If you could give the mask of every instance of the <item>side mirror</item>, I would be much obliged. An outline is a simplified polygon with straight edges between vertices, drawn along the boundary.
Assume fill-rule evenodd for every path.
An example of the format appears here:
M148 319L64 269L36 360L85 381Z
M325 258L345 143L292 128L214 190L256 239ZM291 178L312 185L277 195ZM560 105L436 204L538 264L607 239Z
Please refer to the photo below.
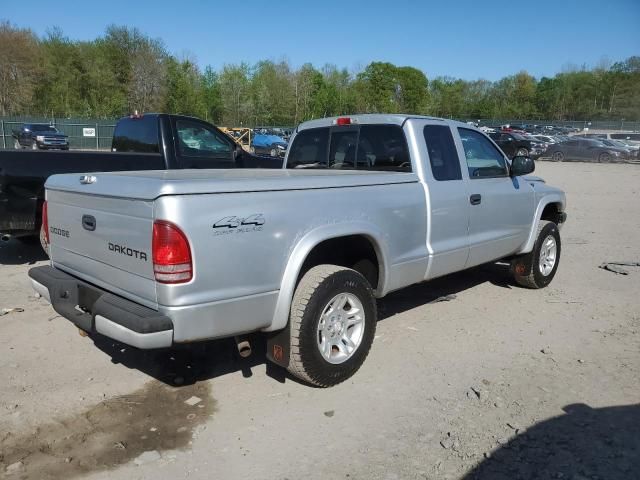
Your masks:
M526 175L534 172L535 168L535 164L532 158L522 156L515 156L512 161L510 171L510 176L512 177Z

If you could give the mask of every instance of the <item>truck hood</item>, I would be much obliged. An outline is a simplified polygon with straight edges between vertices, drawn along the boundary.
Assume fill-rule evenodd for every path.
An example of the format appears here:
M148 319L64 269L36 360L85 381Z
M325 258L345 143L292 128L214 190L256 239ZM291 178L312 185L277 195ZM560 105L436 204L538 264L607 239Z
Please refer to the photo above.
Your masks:
M45 186L49 190L65 191L112 197L146 200L153 200L164 195L174 195L294 190L353 187L385 184L418 183L418 177L412 173L380 172L348 170L312 170L306 169L294 170L276 169L230 169L196 170L166 170L52 175L47 181ZM81 183L82 176L90 178L91 183Z
M63 133L59 132L33 132L33 136L42 136L52 138L67 138L68 136Z
M529 182L531 182L546 183L544 179L538 176L532 175L527 175L522 178L526 181Z

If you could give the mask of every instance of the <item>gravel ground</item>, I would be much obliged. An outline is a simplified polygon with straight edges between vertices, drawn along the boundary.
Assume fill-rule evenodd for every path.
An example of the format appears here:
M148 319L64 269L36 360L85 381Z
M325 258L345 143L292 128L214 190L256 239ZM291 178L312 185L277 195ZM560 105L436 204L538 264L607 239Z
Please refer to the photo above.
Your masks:
M515 287L502 264L490 265L394 293L379 303L381 318L371 354L354 378L332 389L309 388L265 364L261 350L243 362L233 356L233 344L223 340L174 351L140 352L101 338L80 338L75 328L30 292L26 272L32 266L45 262L36 245L0 244L0 308L23 307L0 318L0 478L174 479L179 478L272 479L518 479L640 479L640 267L627 267L628 276L597 268L604 261L640 261L640 169L634 165L538 163L538 174L567 191L569 220L563 230L562 262L554 282L546 289L534 291ZM445 302L429 303L444 295L456 296Z

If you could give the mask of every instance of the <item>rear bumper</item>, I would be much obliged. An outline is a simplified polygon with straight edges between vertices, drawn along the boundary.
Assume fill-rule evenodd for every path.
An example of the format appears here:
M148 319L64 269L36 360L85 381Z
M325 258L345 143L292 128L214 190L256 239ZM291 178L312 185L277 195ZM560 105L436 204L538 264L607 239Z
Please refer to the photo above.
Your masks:
M173 342L173 324L170 318L156 311L117 296L74 277L50 266L30 268L29 274L34 290L50 302L56 312L73 323L79 328L88 332L96 332L123 343L142 349L151 349L169 347Z

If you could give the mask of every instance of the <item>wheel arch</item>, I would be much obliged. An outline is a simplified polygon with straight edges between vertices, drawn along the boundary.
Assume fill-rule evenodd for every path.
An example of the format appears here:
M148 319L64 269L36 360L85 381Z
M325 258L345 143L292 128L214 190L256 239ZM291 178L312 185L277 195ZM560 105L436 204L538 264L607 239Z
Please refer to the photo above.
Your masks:
M299 280L304 273L304 269L308 269L319 263L306 261L313 257L314 251L330 242L340 243L342 241L367 241L375 255L377 271L377 285L372 285L376 295L384 291L387 280L387 250L383 232L373 225L363 222L352 222L348 223L328 225L317 228L303 235L295 244L288 257L281 283L273 319L271 325L263 331L278 331L286 326L295 289ZM320 260L324 257L320 255Z
M565 196L560 193L555 193L551 194L548 194L538 203L527 241L517 254L528 253L532 250L536 240L536 233L541 220L549 220L558 223L560 219L560 215L564 212L566 204Z

